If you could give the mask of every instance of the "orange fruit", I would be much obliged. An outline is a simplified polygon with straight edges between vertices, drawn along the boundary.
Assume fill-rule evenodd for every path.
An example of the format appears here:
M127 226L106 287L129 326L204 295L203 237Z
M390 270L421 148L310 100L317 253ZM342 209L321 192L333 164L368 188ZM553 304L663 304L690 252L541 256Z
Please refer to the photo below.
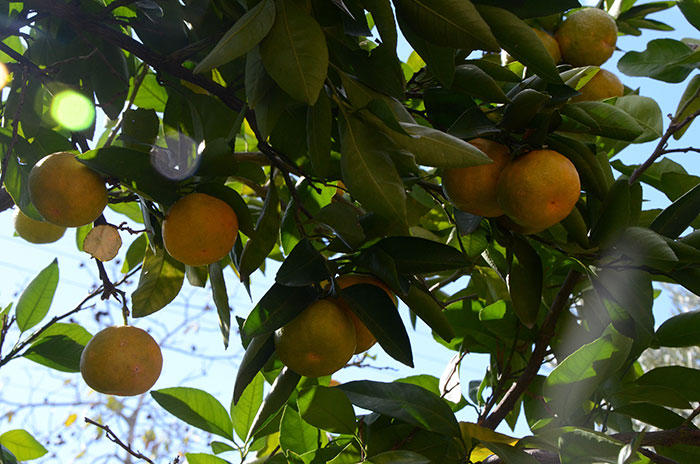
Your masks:
M618 31L615 19L606 12L598 8L584 8L569 15L565 21L561 23L555 34L564 61L575 66L600 65L607 61L612 55L615 49Z
M66 227L56 225L49 222L35 220L26 215L18 208L14 214L14 227L18 236L31 243L39 244L50 243L57 241L65 234Z
M59 226L70 227L77 227L90 223L99 217L107 204L108 196L104 182L101 176L77 160L74 154L67 152L59 152L47 156L42 159L32 168L28 177L28 184L31 201L42 216L48 221Z
M80 371L85 382L94 390L106 394L122 396L132 396L141 394L149 390L155 383L160 375L162 367L162 356L160 348L156 341L144 330L130 326L113 326L100 331L90 340L83 350L80 361Z
M618 77L613 73L603 69L599 69L599 71L578 91L582 93L570 99L572 102L587 101L595 101L615 97L623 96L624 92L624 86Z
M277 354L280 360L291 369L301 375L308 377L317 377L329 375L340 369L350 360L354 353L356 344L354 325L346 311L342 309L333 301L329 299L321 299L312 304L294 319L275 332L274 341Z
M532 28L552 58L555 64L561 63L561 53L559 45L555 38L549 33L537 28Z
M376 338L352 310L347 303L340 299L333 300L348 314L354 324L356 337L356 344L355 355L368 350L376 343ZM379 287L384 290L396 305L398 304L396 296L393 293L383 282L373 276L357 274L348 274L339 276L336 280L341 289L360 284L371 284Z
M165 248L172 257L185 264L193 266L207 265L216 262L225 257L232 248L238 236L238 220L234 211L227 203L220 199L203 193L192 193L185 196L172 205L167 214L162 226L162 235Z
M508 147L499 143L484 139L478 138L468 142L482 151L492 159L494 163L462 168L445 168L442 176L443 188L449 200L460 210L476 215L486 217L496 217L504 214L496 198L496 194L499 176L510 159Z
M569 215L580 196L580 180L573 163L556 151L543 149L532 151L511 161L502 171L498 186L497 199L503 210L511 219L525 230L535 233L543 230L557 223Z

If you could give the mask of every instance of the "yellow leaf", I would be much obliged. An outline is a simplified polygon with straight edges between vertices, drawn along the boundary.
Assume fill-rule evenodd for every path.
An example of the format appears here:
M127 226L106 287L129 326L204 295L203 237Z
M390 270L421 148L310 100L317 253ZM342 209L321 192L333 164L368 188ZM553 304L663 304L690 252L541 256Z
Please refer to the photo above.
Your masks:
M498 443L504 443L512 446L516 444L519 439L496 432L489 428L480 426L474 423L466 422L459 423L463 440L469 446L472 439ZM483 460L494 453L481 444L477 444L472 451L469 458L473 462L478 462Z
M74 414L69 415L67 419L65 420L64 425L65 427L69 427L70 426L75 422L77 418L77 414L73 413Z

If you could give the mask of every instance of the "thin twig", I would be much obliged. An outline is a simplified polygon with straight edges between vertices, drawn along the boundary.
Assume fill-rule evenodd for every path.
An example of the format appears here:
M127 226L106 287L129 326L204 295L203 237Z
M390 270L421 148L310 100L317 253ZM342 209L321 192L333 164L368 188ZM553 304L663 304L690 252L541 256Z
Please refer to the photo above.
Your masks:
M89 424L93 425L105 431L106 435L108 439L119 446L126 451L131 455L137 458L145 461L151 464L155 464L153 461L143 454L132 449L130 445L123 443L115 433L111 430L109 426L101 424L87 417L84 417L85 422Z

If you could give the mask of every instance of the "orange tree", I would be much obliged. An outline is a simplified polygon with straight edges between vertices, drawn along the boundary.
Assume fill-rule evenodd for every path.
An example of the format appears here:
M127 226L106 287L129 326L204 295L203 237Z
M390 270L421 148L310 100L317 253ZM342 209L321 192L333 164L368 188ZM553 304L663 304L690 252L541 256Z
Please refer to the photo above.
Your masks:
M700 111L700 76L693 77L667 124L656 101L628 87L604 100L572 101L612 52L617 34L641 35L642 29L670 30L648 15L677 7L691 24L700 28L700 4L695 0L644 2L600 0L591 23L578 1L442 0L181 0L34 0L0 3L1 49L12 78L2 97L2 184L14 203L31 219L42 220L32 200L44 190L30 188L32 166L49 153L69 151L108 183L110 207L144 224L145 233L127 251L127 274L143 266L137 290L128 296L109 280L99 260L102 296L123 302L125 320L146 317L167 306L185 285L211 286L224 344L241 343L246 353L236 374L230 412L206 392L177 386L149 393L161 406L185 422L218 436L210 454L187 455L189 463L226 463L214 454L237 448L248 462L327 462L692 463L700 461L700 434L694 424L700 398L700 369L668 365L644 372L636 360L648 348L697 346L700 342L700 313L653 320L654 282L671 282L700 294L699 179L663 155L697 150L677 143ZM358 380L331 386L330 377L303 377L282 364L275 352L275 333L322 298L341 298L391 358L412 366L412 342L389 294L371 279L380 279L412 314L432 328L435 341L459 353L459 362L469 362L469 353L491 354L486 374L458 403L447 401L436 378L425 375L388 383ZM23 355L47 366L75 372L89 335L79 324L60 322L83 307L43 323L57 275L54 264L38 275L16 304L1 311L0 349L11 326L18 326L24 337L1 351L0 367ZM222 200L240 233L223 259L195 266L179 263L164 249L162 227L172 204L194 191ZM499 178L497 201L510 216L483 218L451 206L440 183L443 170L484 165L491 159L469 142L478 137L509 147L508 179ZM650 41L643 52L627 52L617 65L622 73L676 84L687 79L700 62L696 41L665 38ZM231 313L225 288L250 277L268 258L282 262L270 288L249 312ZM213 211L177 229L180 247L191 233L199 246L221 245L216 241L221 215ZM41 453L27 431L0 437L2 462L29 459ZM625 165L617 155L631 145L659 140L641 165ZM531 434L516 440L492 431L504 421L512 426L522 410ZM659 189L673 202L663 210L644 208L643 189ZM469 403L480 412L476 423L459 423L453 413ZM335 279L348 273L370 275L366 282L341 288ZM400 32L415 51L405 63L396 56ZM106 131L96 131L92 103L108 117ZM564 62L557 63L556 42L565 44ZM593 63L575 54L582 48L596 57ZM557 162L533 161L534 153ZM74 184L58 178L64 190ZM83 237L93 225L78 228ZM357 415L352 405L369 412Z

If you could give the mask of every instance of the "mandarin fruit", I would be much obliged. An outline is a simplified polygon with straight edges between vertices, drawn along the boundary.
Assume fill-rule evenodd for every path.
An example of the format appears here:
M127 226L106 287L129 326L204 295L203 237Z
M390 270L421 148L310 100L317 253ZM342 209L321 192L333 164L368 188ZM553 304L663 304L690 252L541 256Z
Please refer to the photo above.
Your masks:
M571 98L571 102L588 101L595 101L602 100L613 97L619 97L624 95L624 86L618 77L613 73L603 69L599 69L599 71L582 87L578 90L581 94Z
M49 222L35 220L26 215L18 208L14 214L14 227L18 236L31 243L38 244L52 243L60 239L66 231L66 227L56 225Z
M570 214L580 195L580 180L576 169L571 161L556 151L543 149L529 152L510 162L502 171L498 186L497 199L504 212L516 223L530 233L539 232L559 222Z
M584 8L573 13L560 25L555 34L564 61L575 66L601 65L611 57L616 47L618 29L614 18L600 8Z
M478 138L468 142L482 151L492 159L493 163L476 166L460 168L445 168L442 175L443 188L449 200L460 210L476 215L486 217L499 217L503 212L496 199L496 194L499 176L510 159L509 150L505 145L485 139Z
M555 38L549 33L537 28L532 28L552 58L555 64L560 63L562 58L559 45Z
M58 152L45 157L32 167L28 177L28 184L31 201L45 220L57 225L67 227L77 227L90 223L99 217L107 204L108 196L103 179L95 172L77 160L74 154L67 152Z
M178 200L169 210L163 223L162 230L163 241L166 249L171 256L182 263L193 266L207 265L218 261L226 256L232 248L238 236L238 220L234 211L227 203L220 199L203 193L191 193Z
M276 331L274 337L275 349L280 360L291 369L301 375L308 377L318 377L332 374L344 366L354 354L356 345L355 329L352 321L345 310L341 309L336 303L329 299L321 299L312 304L294 319Z
M103 329L94 336L83 349L80 361L80 371L85 382L94 390L106 394L122 396L132 396L141 394L147 391L155 384L161 373L163 359L159 345L146 331L132 326L116 326Z

